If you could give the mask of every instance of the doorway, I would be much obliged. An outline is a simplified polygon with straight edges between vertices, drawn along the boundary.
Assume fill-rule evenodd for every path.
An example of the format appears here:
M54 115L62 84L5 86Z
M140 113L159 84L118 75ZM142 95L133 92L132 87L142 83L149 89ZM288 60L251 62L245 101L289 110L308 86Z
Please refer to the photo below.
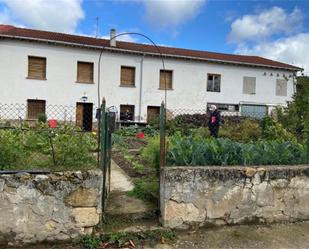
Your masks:
M160 107L158 106L147 106L147 121L148 123L154 121L159 118L160 114Z
M85 131L92 131L93 112L93 103L77 103L76 106L76 125L80 127Z

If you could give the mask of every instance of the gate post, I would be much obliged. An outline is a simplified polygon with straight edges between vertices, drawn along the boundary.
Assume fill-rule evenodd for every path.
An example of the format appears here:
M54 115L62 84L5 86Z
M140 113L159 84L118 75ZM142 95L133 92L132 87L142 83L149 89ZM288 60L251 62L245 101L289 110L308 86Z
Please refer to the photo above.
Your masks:
M166 162L166 139L165 135L166 113L164 102L161 103L160 112L160 155L159 176L159 199L158 197L159 202L158 204L160 211L160 216L164 218L164 201L165 183L164 185L165 179L165 174L164 169Z
M165 144L165 128L166 116L166 112L164 104L164 102L161 103L160 112L160 172L165 165L165 156L166 151Z

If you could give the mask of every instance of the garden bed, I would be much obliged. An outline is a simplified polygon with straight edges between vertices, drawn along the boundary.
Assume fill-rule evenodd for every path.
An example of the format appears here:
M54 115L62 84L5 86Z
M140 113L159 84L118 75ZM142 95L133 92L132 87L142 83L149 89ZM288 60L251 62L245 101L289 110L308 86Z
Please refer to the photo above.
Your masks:
M152 170L149 166L147 162L141 158L142 149L146 147L148 143L145 139L140 139L133 137L124 137L122 142L113 146L115 147L112 151L112 158L118 166L124 170L126 174L133 178L138 178L149 174Z
M52 171L73 170L85 170L97 168L97 137L96 133L86 132L82 132L79 127L68 125L59 125L59 127L55 129L48 128L46 124L39 123L34 127L25 127L4 129L0 129L0 170L16 170L39 169L44 169Z

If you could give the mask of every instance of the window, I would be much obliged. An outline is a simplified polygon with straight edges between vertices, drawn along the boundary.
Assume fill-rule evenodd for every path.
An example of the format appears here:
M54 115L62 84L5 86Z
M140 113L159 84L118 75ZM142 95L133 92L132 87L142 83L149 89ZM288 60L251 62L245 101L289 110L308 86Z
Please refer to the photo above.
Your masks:
M123 121L134 121L134 112L135 106L133 105L120 105L120 120Z
M277 79L276 82L276 96L287 96L287 81L284 79Z
M90 62L79 62L78 60L77 65L77 82L82 83L93 83L93 78L94 80L93 74L93 70L94 64Z
M122 86L131 87L135 86L135 67L121 66L121 74L120 85Z
M230 104L214 103L207 103L207 107L208 111L211 105L216 105L219 111L230 112L238 112L239 110L239 105L237 104Z
M208 74L207 87L207 91L214 92L220 92L221 76L222 75L214 74Z
M28 78L30 79L34 79L45 80L46 78L46 58L40 57L28 56Z
M38 119L39 115L41 114L45 114L46 105L46 101L44 100L38 100L28 99L27 102L27 115L28 119Z
M256 92L256 78L254 77L249 77L245 76L244 78L243 76L243 93L246 94L255 94Z
M160 70L160 82L159 89L166 90L164 89L171 90L172 90L172 81L173 71L169 70Z

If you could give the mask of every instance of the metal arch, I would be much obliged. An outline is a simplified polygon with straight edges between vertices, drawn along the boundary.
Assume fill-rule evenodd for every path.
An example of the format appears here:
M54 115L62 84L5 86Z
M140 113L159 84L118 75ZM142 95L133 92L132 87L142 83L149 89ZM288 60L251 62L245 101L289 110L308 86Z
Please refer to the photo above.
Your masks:
M164 60L163 55L160 49L153 40L149 37L141 33L135 32L125 32L116 35L109 40L111 40L115 39L118 37L125 35L136 35L141 36L145 38L149 41L151 42L151 43L157 50L160 55L162 62L163 70L165 70L165 64ZM100 54L98 64L98 105L100 105L100 70L101 58L105 48L107 47L105 46L103 46L101 51ZM166 81L166 77L164 77L165 89L165 93L164 97L165 107L166 107L167 98Z

